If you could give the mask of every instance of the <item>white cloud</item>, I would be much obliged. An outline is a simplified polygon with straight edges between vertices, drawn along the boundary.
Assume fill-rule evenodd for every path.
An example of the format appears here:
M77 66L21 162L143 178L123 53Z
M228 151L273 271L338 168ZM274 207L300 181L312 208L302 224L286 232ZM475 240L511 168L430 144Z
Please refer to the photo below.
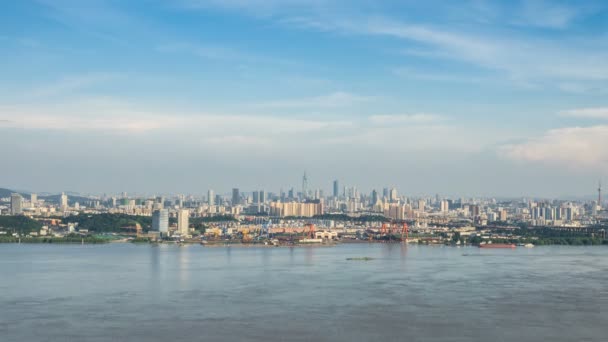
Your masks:
M412 124L426 124L435 123L444 120L444 118L438 115L434 114L420 113L414 114L387 115L374 115L369 117L369 121L373 124L378 125L389 125Z
M605 166L608 160L608 126L604 125L598 125L600 126L563 128L550 130L540 137L530 139L521 143L505 146L500 150L508 157L517 161L545 163L555 164L575 169L580 168Z
M568 110L559 113L563 116L577 118L600 119L608 119L608 107L598 107L596 108L584 108Z
M303 98L282 100L263 102L255 104L254 107L275 108L300 108L321 107L325 108L342 107L346 107L373 100L375 97L367 96L363 96L342 91L338 91L325 95Z
M555 29L562 29L568 27L573 20L581 14L580 5L576 8L542 0L537 0L533 1L523 1L523 7L519 16L514 19L514 23L520 25L532 26Z
M121 78L123 74L112 72L91 72L82 74L65 76L56 81L51 84L34 88L28 93L28 96L37 97L49 97L69 93L106 82L116 80Z

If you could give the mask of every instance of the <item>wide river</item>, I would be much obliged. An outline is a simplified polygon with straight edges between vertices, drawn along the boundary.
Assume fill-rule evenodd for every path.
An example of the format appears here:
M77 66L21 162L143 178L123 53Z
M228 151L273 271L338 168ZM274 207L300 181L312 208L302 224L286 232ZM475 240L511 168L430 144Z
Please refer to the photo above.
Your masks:
M196 245L182 247L121 244L99 245L50 245L0 244L0 341L374 341L608 341L608 247L538 247L530 249L494 250L472 248L406 246L395 244L347 244L333 247L279 248L213 248ZM350 257L372 257L369 261L345 260Z

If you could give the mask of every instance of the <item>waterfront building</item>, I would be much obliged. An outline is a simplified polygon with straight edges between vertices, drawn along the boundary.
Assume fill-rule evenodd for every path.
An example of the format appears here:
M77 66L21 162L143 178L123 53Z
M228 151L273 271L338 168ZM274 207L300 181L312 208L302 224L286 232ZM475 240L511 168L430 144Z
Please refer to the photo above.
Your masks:
M180 209L178 212L178 229L179 233L183 236L185 236L189 235L189 210L187 209Z
M155 231L159 232L163 234L167 234L168 233L169 221L169 213L167 209L158 209L153 212L152 219L152 230Z

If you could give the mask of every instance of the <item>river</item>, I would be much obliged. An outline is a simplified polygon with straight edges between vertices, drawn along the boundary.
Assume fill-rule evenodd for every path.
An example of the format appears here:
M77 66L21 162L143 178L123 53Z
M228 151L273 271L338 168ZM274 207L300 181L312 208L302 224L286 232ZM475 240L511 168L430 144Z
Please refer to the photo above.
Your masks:
M101 245L50 245L0 244L0 341L384 341L608 341L608 247L543 247L502 250L386 244L346 244L333 247L264 248L117 244ZM372 257L369 261L345 260L349 258Z

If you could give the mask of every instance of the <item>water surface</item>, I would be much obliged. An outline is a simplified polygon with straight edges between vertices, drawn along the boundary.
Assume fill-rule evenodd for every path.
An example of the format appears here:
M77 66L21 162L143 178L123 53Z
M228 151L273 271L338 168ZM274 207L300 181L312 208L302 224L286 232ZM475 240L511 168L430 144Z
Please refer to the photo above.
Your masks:
M100 245L0 245L0 341L356 341L608 341L608 247L544 247L510 250L481 250L477 248L406 246L395 244L366 244L297 248L212 248L195 245L183 247L122 244ZM372 261L347 261L346 257L373 257Z

